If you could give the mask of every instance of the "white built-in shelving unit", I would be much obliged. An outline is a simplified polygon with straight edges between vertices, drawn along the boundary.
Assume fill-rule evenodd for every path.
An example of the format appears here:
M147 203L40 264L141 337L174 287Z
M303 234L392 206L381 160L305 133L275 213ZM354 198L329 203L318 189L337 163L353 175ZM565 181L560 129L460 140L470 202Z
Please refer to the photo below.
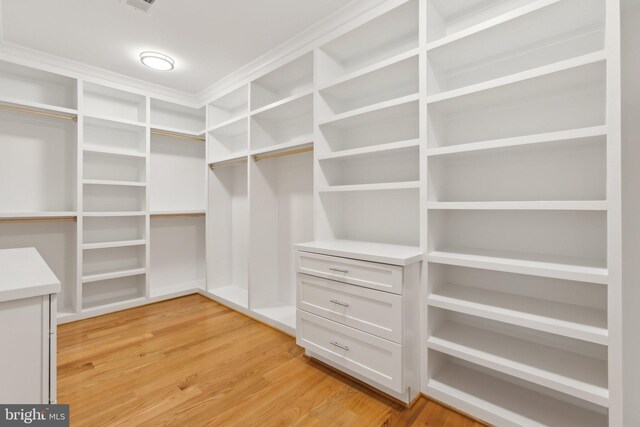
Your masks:
M620 105L620 0L386 0L307 46L247 74L198 103L164 97L97 79L33 68L10 61L0 62L0 181L13 184L0 186L0 247L36 246L63 284L58 311L64 322L197 291L288 333L295 334L294 244L315 240L334 257L365 253L368 259L385 264L384 252L423 254L421 313L422 393L496 425L622 426Z
M620 425L620 353L618 309L620 287L619 266L619 124L614 96L619 91L617 1L547 0L449 2L442 0L426 0L422 13L425 30L420 41L424 54L422 105L426 112L421 118L426 134L426 232L422 238L427 251L423 388L426 394L496 425L522 425L593 426Z
M62 282L58 311L60 321L64 322L120 309L204 288L206 272L205 249L206 179L205 164L205 110L153 98L141 92L102 82L61 75L4 61L0 65L0 119L3 123L0 139L2 181L14 184L2 186L0 210L0 247L36 247Z

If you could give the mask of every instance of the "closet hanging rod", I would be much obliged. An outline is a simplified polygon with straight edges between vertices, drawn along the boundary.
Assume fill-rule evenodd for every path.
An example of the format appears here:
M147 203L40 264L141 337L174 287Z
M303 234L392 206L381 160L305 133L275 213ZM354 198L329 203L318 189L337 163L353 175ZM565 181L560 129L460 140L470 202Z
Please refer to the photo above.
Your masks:
M177 213L173 214L151 214L150 216L153 218L189 218L204 217L207 215L204 213Z
M0 218L0 223L9 223L32 222L77 222L77 216L70 216L68 217L32 217L16 218L18 217L10 218Z
M15 111L22 112L48 117L61 119L68 120L75 122L77 122L77 116L71 115L58 114L39 110L25 107L21 107L10 105L6 105L0 104L0 108L3 109Z
M174 132L166 131L155 129L151 129L151 134L156 135L163 136L172 137L191 140L199 142L205 142L206 138L204 137L185 134Z
M254 155L255 162L256 161L282 157L292 155L308 152L312 152L314 150L313 146L307 147L285 151L278 152L266 154L262 154Z
M230 162L218 163L213 163L209 165L210 170L216 169L244 164L248 163L247 162L247 159L237 159L239 160L228 161Z

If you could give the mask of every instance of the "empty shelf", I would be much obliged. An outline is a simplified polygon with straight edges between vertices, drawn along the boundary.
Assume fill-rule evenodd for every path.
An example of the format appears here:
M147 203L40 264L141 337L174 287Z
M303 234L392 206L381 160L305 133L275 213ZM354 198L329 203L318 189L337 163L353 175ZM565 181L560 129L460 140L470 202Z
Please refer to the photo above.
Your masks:
M103 249L110 248L126 247L133 246L141 246L147 244L147 240L128 240L124 241L103 242L99 243L89 243L83 244L82 248L85 250Z
M397 151L418 147L420 143L420 139L410 139L412 140L401 141L351 149L318 155L318 159L321 160L355 157L361 157L378 153L390 153Z
M605 345L608 341L607 319L606 310L553 301L465 286L447 284L435 291L427 299L427 303L431 306L503 322Z
M604 407L608 406L609 395L607 387L607 362L580 354L475 327L450 322L436 330L428 340L429 348L467 361L491 369L579 398Z
M113 148L106 148L94 146L85 145L83 149L84 152L117 156L126 157L131 157L146 158L146 154L137 152L130 150L125 150Z
M508 201L486 202L427 202L427 208L431 210L559 210L580 211L584 210L589 211L603 211L607 210L607 202L595 200L593 201Z
M113 279L133 276L146 274L146 268L137 268L133 269L123 270L105 273L87 275L82 277L82 282L87 283Z
M430 379L427 385L428 395L462 411L474 414L485 421L498 425L584 427L606 427L608 423L606 415L573 405L567 403L483 373L449 362Z
M332 123L337 122L355 117L401 105L418 101L420 95L416 94L410 95L386 101L360 108L332 116L318 122L318 125L326 125Z
M224 301L243 308L248 308L248 291L246 288L242 288L238 286L231 285L223 287L209 289L208 292Z
M127 181L107 180L95 180L87 179L83 180L83 184L88 185L94 185L117 186L123 186L142 187L146 187L146 183L140 182Z
M399 182L385 183L367 184L345 185L340 185L320 187L317 191L322 193L331 192L344 192L367 191L395 190L410 189L417 189L420 185L420 181L410 181L408 182Z
M481 251L473 249L448 249L429 252L427 259L430 262L458 266L476 268L515 273L595 283L606 284L608 280L608 273L606 268L589 259L558 256L543 256L536 254L496 251Z

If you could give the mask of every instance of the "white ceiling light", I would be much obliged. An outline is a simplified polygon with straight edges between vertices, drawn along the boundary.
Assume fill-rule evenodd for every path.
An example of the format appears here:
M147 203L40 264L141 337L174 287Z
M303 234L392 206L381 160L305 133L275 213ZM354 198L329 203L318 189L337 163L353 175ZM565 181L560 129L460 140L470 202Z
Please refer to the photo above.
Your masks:
M145 51L140 54L140 61L146 66L152 69L160 71L170 71L174 69L174 60L170 57L164 54L156 52L149 51Z

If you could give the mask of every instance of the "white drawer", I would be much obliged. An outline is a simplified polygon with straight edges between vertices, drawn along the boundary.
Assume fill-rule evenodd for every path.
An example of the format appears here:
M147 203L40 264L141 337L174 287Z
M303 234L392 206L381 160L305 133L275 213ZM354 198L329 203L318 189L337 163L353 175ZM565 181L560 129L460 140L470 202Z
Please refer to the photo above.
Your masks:
M402 343L402 296L374 290L298 273L297 278L297 307L301 309L312 313L398 343Z
M339 366L346 368L390 389L399 393L404 392L403 385L402 346L384 339L351 328L297 309L297 339L298 345L327 359Z
M369 262L304 252L296 252L296 267L298 272L339 281L370 288L398 294L402 294L403 274L403 267Z

